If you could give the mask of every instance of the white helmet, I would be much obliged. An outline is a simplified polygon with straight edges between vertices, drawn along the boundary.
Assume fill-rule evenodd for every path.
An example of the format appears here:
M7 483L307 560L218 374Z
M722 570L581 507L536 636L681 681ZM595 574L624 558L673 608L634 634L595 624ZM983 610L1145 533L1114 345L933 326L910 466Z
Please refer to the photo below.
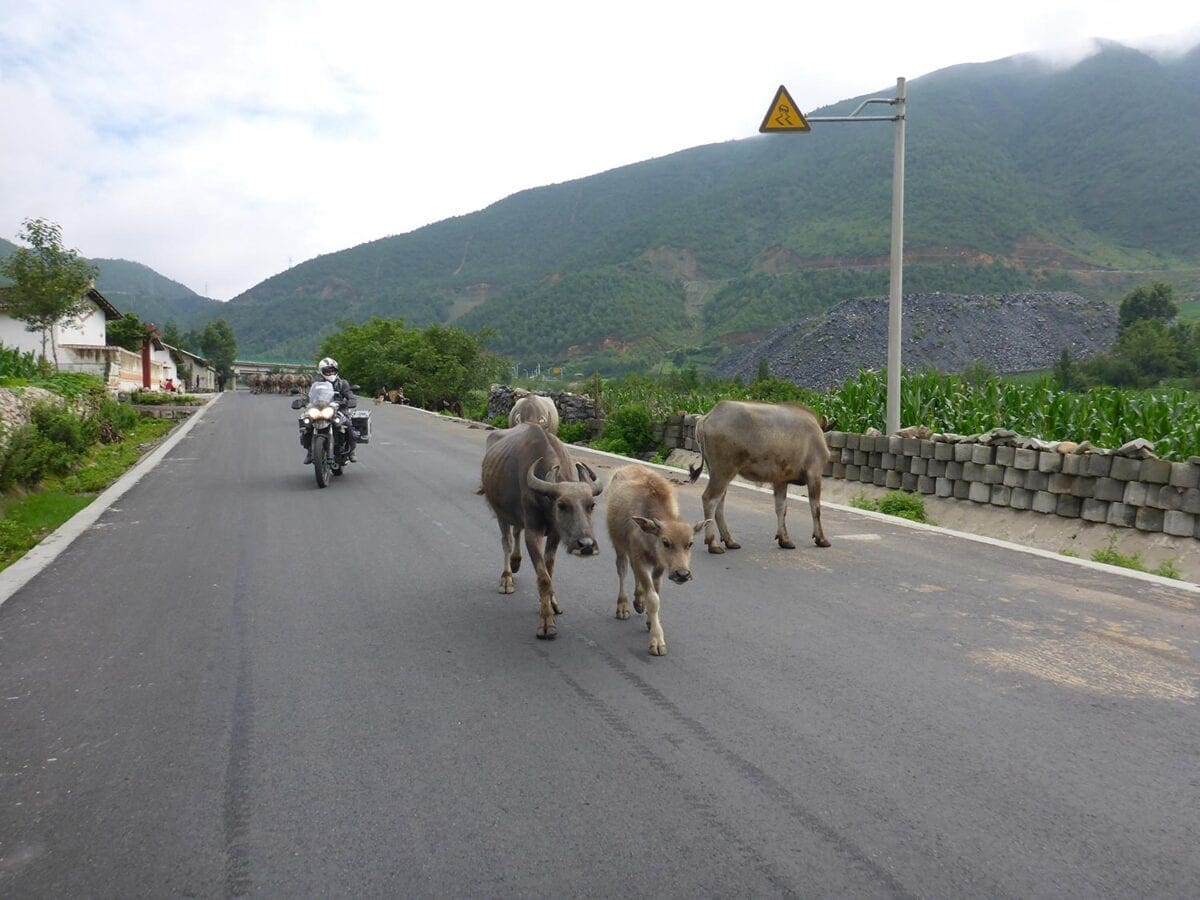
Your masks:
M339 374L339 369L337 361L332 358L326 357L320 361L317 368L320 375L330 382L336 382Z

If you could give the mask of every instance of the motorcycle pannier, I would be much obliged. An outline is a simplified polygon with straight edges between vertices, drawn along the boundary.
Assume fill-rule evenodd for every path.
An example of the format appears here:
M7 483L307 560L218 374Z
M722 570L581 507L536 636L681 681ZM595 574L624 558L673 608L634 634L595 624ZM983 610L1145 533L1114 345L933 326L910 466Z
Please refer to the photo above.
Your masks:
M358 441L362 443L369 443L370 437L370 422L371 410L358 410L356 409L351 412L352 426L358 434Z

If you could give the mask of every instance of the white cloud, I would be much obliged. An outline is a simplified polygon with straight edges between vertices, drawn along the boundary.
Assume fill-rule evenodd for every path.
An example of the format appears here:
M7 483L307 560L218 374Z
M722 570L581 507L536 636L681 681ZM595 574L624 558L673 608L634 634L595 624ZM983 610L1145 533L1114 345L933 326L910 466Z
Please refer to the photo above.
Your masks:
M123 0L101 4L61 1L9 6L0 17L0 103L16 126L0 131L0 234L15 236L23 217L42 216L61 223L67 241L87 255L133 258L201 292L227 299L292 263L480 208L520 189L575 178L693 146L752 135L777 85L784 82L805 110L879 89L942 67L1025 52L1084 46L1094 36L1168 50L1160 36L1196 29L1200 16L1173 2L934 2L904 6L871 2L818 8L751 0L730 8L678 2L614 2L585 8L549 2L420 4L220 2L180 4Z

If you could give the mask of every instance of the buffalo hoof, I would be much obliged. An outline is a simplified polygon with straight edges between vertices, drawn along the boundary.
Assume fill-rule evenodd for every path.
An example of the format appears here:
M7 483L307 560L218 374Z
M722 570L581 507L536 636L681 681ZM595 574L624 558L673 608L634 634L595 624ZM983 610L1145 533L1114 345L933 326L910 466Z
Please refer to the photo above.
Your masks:
M616 609L615 618L621 620L625 620L630 617L630 613L628 603L619 601Z
M826 548L831 546L831 543L827 539L814 537L814 541L816 546Z
M511 575L503 575L500 581L499 592L503 594L511 594L515 592L515 582Z
M639 614L643 614L645 611L645 606L643 601L639 598L635 598L633 605L635 611Z
M727 549L734 550L741 548L741 544L735 541L731 540L725 542L725 546Z
M795 549L795 543L789 539L785 540L777 538L777 540L781 549Z
M649 645L649 654L656 656L665 656L667 653L667 646L665 640L660 640L656 641L652 639Z
M546 626L541 626L536 633L536 637L541 640L552 640L556 638L557 634L557 628L553 625Z
M725 548L715 543L711 543L707 545L708 552L712 554L722 554L725 552Z
M557 615L563 615L563 610L561 606L558 602L556 598L552 597L550 601L553 612Z

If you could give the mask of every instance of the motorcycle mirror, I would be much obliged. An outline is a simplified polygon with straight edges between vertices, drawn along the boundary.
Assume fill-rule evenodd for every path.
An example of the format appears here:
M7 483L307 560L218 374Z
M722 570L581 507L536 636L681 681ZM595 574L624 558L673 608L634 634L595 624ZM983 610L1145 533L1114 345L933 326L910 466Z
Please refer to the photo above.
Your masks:
M357 384L351 384L350 389L357 392L361 390L361 386Z
M291 406L294 409L301 409L305 406L305 402L303 398L298 398L293 400Z
M295 394L299 394L300 390L299 386L292 386L290 392L290 393Z

